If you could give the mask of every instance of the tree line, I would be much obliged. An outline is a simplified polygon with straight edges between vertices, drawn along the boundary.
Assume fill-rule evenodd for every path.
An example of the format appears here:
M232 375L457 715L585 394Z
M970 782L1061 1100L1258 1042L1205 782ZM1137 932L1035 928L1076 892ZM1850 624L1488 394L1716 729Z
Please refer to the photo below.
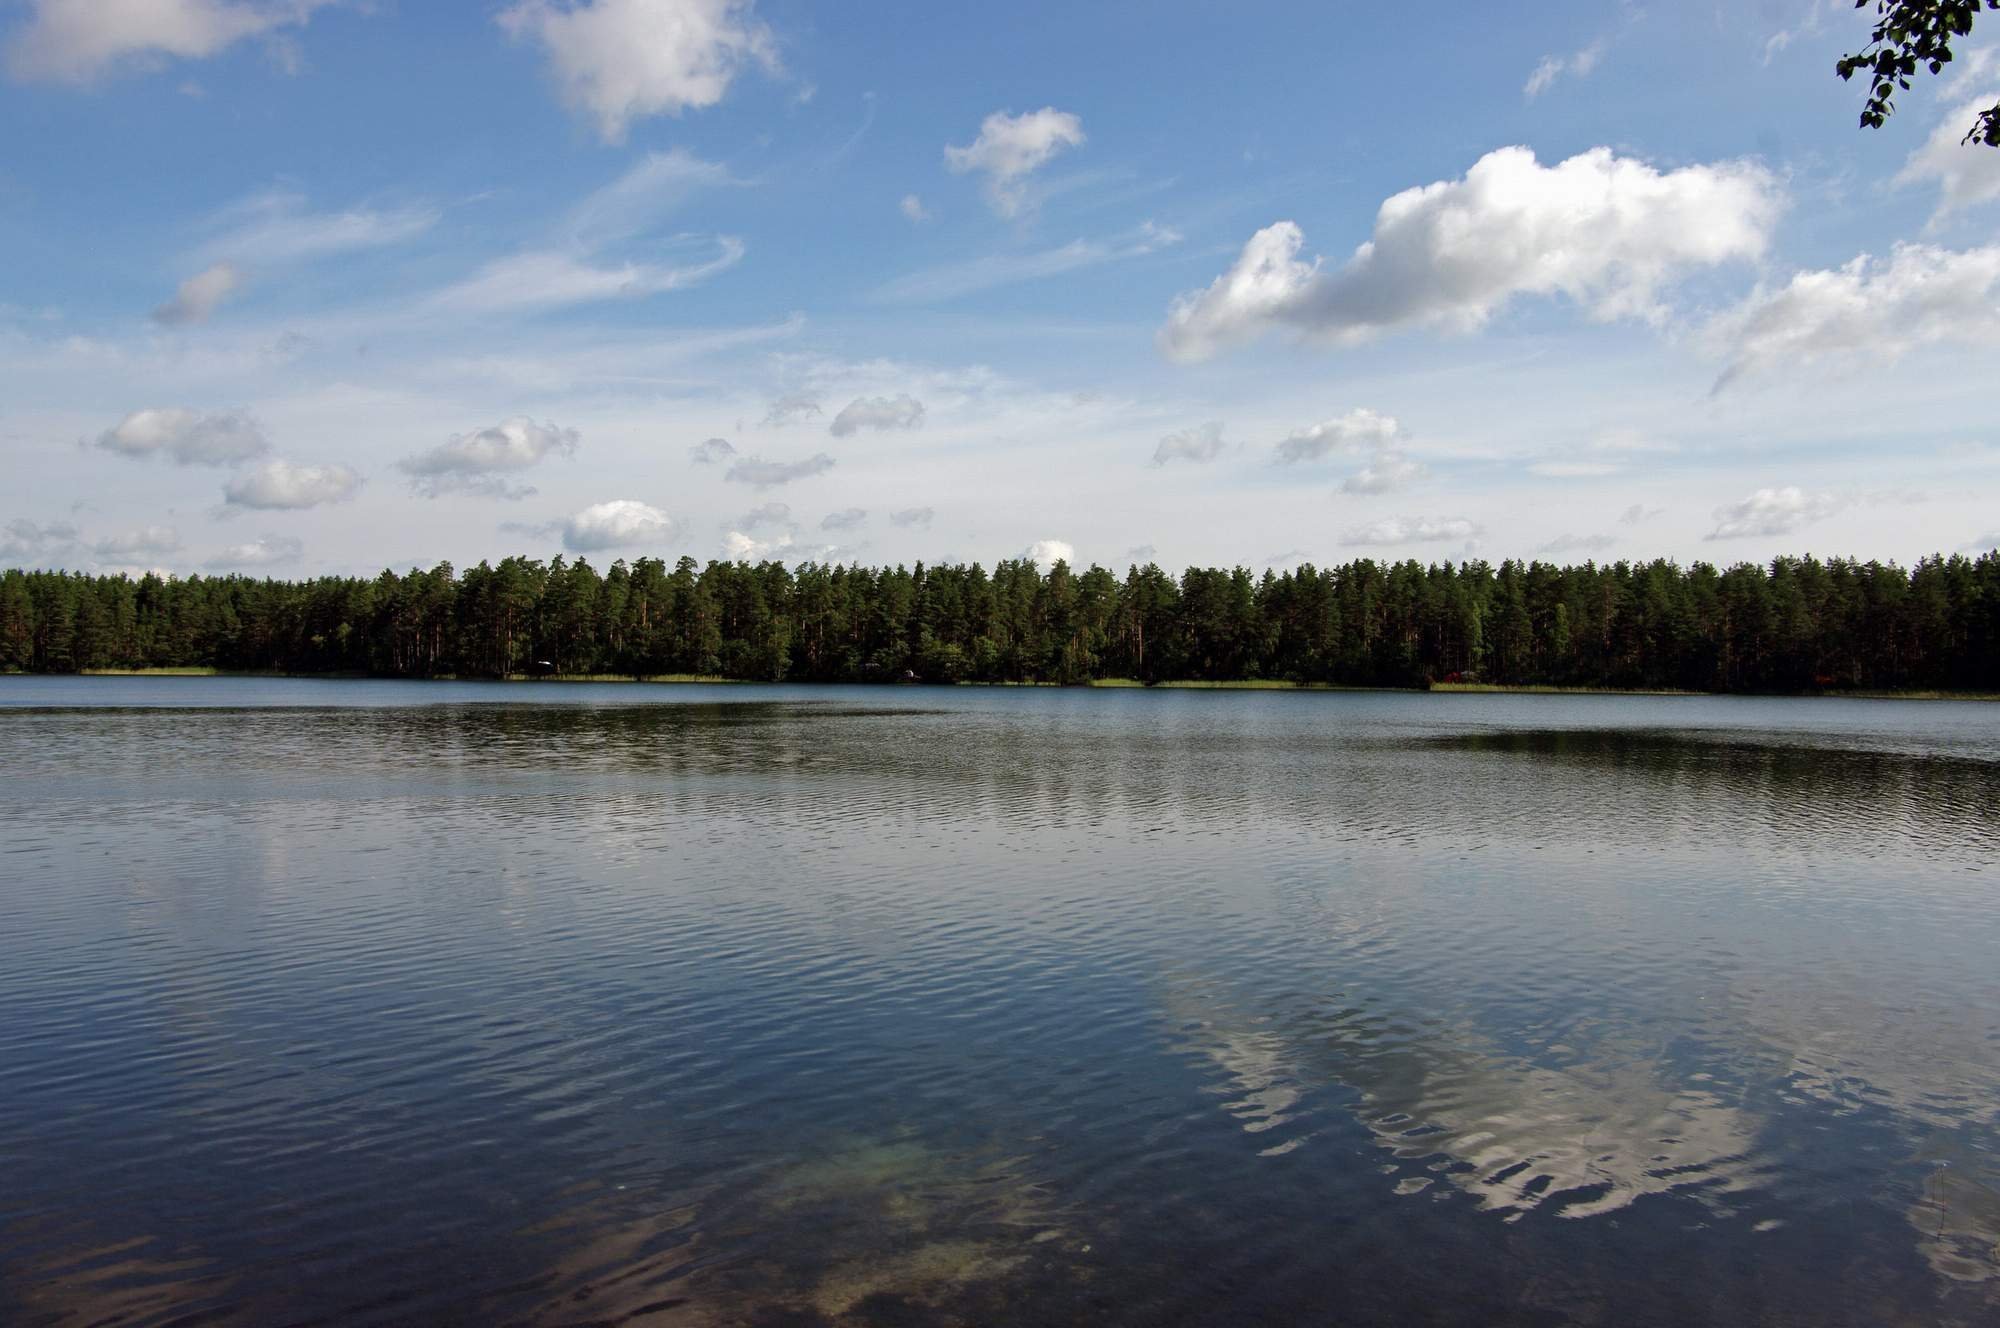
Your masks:
M0 574L0 669L46 673L159 666L412 677L544 674L701 675L750 680L1076 683L1103 678L1320 683L1417 688L1444 681L1742 692L1923 689L2000 691L2000 553L1926 558L1907 571L1892 563L1781 557L1766 566L1693 563L1373 562L1272 572L1192 567L1176 577L1151 564L1114 572L1026 562L880 568L639 558L600 571L584 559L508 557L497 564L291 581L232 576L157 577L12 570Z

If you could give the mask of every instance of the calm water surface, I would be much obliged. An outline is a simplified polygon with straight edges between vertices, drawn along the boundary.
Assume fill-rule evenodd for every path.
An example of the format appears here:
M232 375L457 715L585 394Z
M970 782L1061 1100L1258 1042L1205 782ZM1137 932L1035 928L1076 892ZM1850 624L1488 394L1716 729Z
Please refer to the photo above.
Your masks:
M0 1323L39 1324L917 1323L1986 1324L2000 1312L2000 706L1807 700L10 679L0 694Z

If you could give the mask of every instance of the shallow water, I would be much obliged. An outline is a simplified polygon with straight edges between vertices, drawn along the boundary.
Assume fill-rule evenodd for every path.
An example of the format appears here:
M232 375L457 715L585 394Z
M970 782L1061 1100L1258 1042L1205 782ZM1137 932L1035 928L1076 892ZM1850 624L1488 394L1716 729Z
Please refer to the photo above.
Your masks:
M2000 1311L2000 705L1765 699L0 678L0 1323L1102 1323L1991 1324Z

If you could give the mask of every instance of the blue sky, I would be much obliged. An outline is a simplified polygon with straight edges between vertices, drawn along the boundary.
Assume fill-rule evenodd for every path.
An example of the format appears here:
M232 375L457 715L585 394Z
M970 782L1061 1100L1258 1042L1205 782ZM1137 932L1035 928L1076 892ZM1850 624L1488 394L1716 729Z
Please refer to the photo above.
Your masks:
M1866 17L1835 1L1464 6L1414 22L1389 7L1233 3L846 7L721 0L541 0L440 4L290 0L20 0L0 6L0 450L0 562L307 575L536 553L900 561L1021 556L1274 566L1369 557L1762 560L1782 551L1899 559L1992 545L1999 530L2000 152L1958 146L1973 96L2000 97L2000 63L1976 44L1877 133L1855 129L1859 92L1831 76L1833 59L1865 42Z

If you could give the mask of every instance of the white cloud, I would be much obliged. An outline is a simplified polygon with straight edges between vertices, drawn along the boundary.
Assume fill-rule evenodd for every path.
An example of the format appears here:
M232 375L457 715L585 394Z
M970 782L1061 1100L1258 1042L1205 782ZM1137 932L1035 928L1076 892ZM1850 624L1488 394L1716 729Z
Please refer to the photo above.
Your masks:
M1894 182L1908 184L1935 181L1941 191L1932 224L1937 225L1952 212L2000 198L2000 155L1985 147L1963 141L1980 114L2000 100L2000 47L1988 47L1970 52L1962 52L1940 94L1949 99L1926 142L1911 154Z
M1593 71L1601 60L1607 44L1604 39L1600 39L1567 56L1548 55L1541 60L1526 82L1523 91L1525 99L1534 100L1563 76L1586 77Z
M828 514L820 521L820 529L826 531L840 531L856 529L864 524L868 514L865 509L849 508Z
M304 24L314 11L331 0L30 0L33 15L9 43L6 54L9 73L24 81L86 83L119 66L143 66L167 58L198 59L212 56L241 40Z
M774 71L779 66L771 31L752 17L750 0L521 0L499 14L499 22L513 37L532 37L544 47L565 101L595 117L606 142L621 142L634 119L657 114L674 115L719 104L738 73L753 63Z
M883 429L915 429L924 423L925 409L921 402L910 396L900 394L895 397L856 398L841 410L830 423L829 432L836 437L847 437L864 428Z
M1407 455L1401 445L1406 435L1397 419L1366 408L1355 408L1344 415L1298 429L1279 442L1274 449L1277 462L1288 465L1320 461L1333 454L1367 451L1373 454L1362 469L1342 480L1340 491L1352 495L1382 494L1405 488L1428 473L1423 465Z
M1372 236L1337 270L1297 259L1304 235L1293 221L1280 221L1254 234L1233 266L1206 289L1176 299L1158 338L1162 351L1176 360L1198 360L1277 328L1338 345L1356 344L1397 329L1429 326L1457 332L1474 331L1517 295L1562 295L1584 307L1592 319L1660 318L1660 289L1680 270L1760 256L1782 204L1779 187L1767 170L1745 161L1663 171L1599 147L1546 168L1523 146L1487 153L1462 178L1406 190L1381 204Z
M1218 421L1209 421L1163 437L1159 440L1151 464L1157 467L1177 459L1200 463L1212 461L1224 451L1227 445L1222 436L1223 424Z
M1854 7L1848 0L1806 0L1803 9L1793 26L1777 29L1766 39L1763 55L1764 64L1769 65L1775 57L1801 38L1820 34L1825 19L1830 15L1837 16Z
M2000 101L2000 85L1974 96L1950 106L1924 144L1913 152L1896 178L1898 183L1936 181L1940 192L1937 210L1938 218L1960 209L2000 199L2000 153L1985 145L1963 143L1964 134L1980 113Z
M715 236L716 255L706 261L674 267L630 262L604 267L568 252L549 250L525 252L489 263L469 279L434 294L428 302L433 309L454 313L477 314L559 307L604 300L643 297L685 288L736 265L746 253L743 242L732 236Z
M760 506L748 512L737 524L744 530L753 530L765 527L789 527L793 525L791 511L787 504L773 501Z
M175 553L183 546L177 530L170 526L152 525L119 534L102 537L91 542L90 549L99 558L116 562L128 562L138 559Z
M256 193L221 210L207 220L213 235L199 247L199 254L213 262L262 267L281 266L407 242L434 226L441 215L434 206L419 205L383 210L359 207L333 212L312 212L304 196L281 188Z
M899 209L904 217L913 223L922 224L932 219L932 214L928 211L919 197L915 194L905 194L899 202Z
M1677 444L1658 439L1637 428L1621 426L1603 430L1593 436L1587 445L1587 450L1597 453L1610 454L1669 453L1679 451Z
M688 449L690 458L695 464L715 464L733 457L737 454L736 449L725 439L717 437L708 439Z
M61 521L44 525L18 518L0 529L0 558L12 562L26 562L61 554L73 547L81 534L73 524Z
M598 503L583 509L563 522L564 547L576 552L593 552L618 548L659 546L673 541L678 525L665 513L647 503L626 499Z
M779 397L771 402L761 423L763 427L779 427L822 414L822 410L818 400L804 393L793 393Z
M934 518L934 509L927 506L899 510L892 512L889 518L892 524L900 528L928 529Z
M1622 467L1616 463L1584 461L1544 461L1531 464L1526 468L1532 474L1547 478L1577 478L1600 477L1618 472Z
M1704 538L1709 540L1790 534L1839 510L1845 503L1832 494L1806 492L1795 486L1759 489L1742 501L1715 508L1716 525Z
M1356 408L1344 415L1295 430L1275 446L1277 460L1289 464L1320 460L1335 452L1366 448L1389 448L1404 435L1397 419L1366 408Z
M295 537L268 535L256 540L226 547L208 561L209 568L221 570L255 569L295 562L303 555L303 543Z
M1565 532L1539 546L1538 552L1554 554L1581 552L1588 553L1602 552L1616 545L1618 541L1616 537L1608 534L1572 534Z
M1384 450L1359 471L1342 480L1341 492L1358 495L1380 494L1403 489L1428 473L1422 464L1395 450Z
M412 479L412 489L433 498L452 492L515 499L531 495L534 489L509 484L505 475L532 467L551 455L573 456L581 442L579 432L552 424L543 425L527 417L514 417L494 426L452 437L449 441L397 463Z
M269 444L254 421L243 413L231 411L203 414L185 408L159 408L136 411L97 437L97 447L130 457L165 455L182 465L227 465L253 458L269 451Z
M171 300L155 309L151 316L156 321L169 326L199 323L207 320L214 310L237 289L241 281L240 272L227 262L215 264L182 282Z
M1055 248L1026 253L991 255L917 271L892 280L876 290L874 299L892 303L920 303L950 299L1005 285L1046 278L1089 267L1146 256L1179 243L1183 237L1177 231L1148 221L1131 231L1107 240L1075 240Z
M262 510L298 510L349 499L361 484L361 477L350 468L340 465L300 465L281 459L273 459L244 472L225 486L225 500L229 505Z
M754 456L746 457L734 463L724 475L726 481L748 484L759 489L784 485L800 479L816 476L835 466L835 459L822 452L809 458L791 462L770 461Z
M787 533L772 539L759 540L739 530L730 530L725 535L723 545L725 555L729 560L755 562L767 560L793 547L793 537Z
M1079 117L1048 107L1019 116L996 111L985 118L978 136L969 146L947 146L944 151L947 168L954 173L980 172L986 176L985 193L996 212L1009 217L1017 215L1027 206L1026 178L1064 148L1083 145L1085 138Z
M1666 509L1658 507L1650 507L1641 503L1635 503L1624 510L1618 518L1621 524L1637 525L1663 514Z
M1044 539L1034 542L1019 556L1045 570L1059 561L1075 567L1075 549L1070 543L1055 539Z
M648 154L611 183L596 190L570 212L564 230L572 243L585 251L650 232L698 192L734 183L728 169L678 147Z
M2000 343L2000 245L1953 251L1920 244L1897 244L1886 263L1864 253L1839 269L1803 271L1775 290L1760 288L1736 308L1713 319L1705 334L1728 359L1714 389L1720 391L1739 378L1772 369L1788 370L1830 359L1890 363L1921 346L1944 344L1988 346Z
M1477 537L1482 531L1476 523L1464 518L1429 517L1425 518L1386 518L1364 526L1351 529L1342 536L1341 542L1346 545L1389 545L1411 543L1469 540Z

